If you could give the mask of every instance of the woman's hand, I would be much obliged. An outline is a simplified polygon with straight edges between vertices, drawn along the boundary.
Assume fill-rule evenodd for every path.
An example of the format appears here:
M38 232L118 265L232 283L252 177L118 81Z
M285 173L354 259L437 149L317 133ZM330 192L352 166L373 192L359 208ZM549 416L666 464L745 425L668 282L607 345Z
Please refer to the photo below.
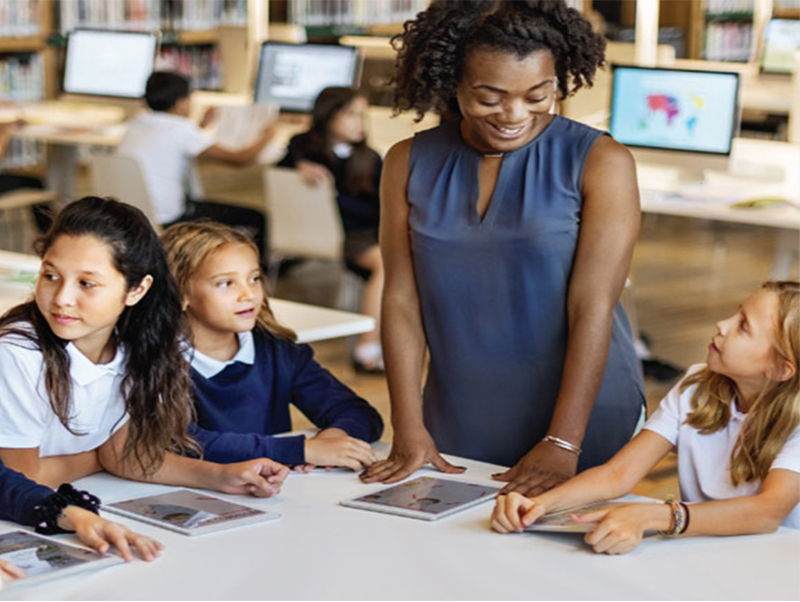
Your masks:
M516 492L512 492L506 495L501 495L497 497L491 520L491 528L500 533L522 532L524 528L533 523L546 513L545 507L539 500L526 497Z
M506 494L512 492L518 492L528 496L538 495L562 483L576 474L578 456L566 450L561 449L546 441L541 441L512 468L498 475L493 475L494 479L507 482L499 494Z
M421 427L413 433L406 435L396 433L389 457L385 460L376 462L360 476L364 483L380 482L387 483L395 483L405 478L429 462L441 472L450 473L463 473L467 468L452 465L441 456L432 438L425 428Z
M328 184L333 186L334 180L332 173L323 165L309 161L301 160L296 163L296 168L304 182L308 185L314 187L323 184Z
M320 466L331 467L338 466L350 468L355 471L359 471L370 466L375 463L377 459L370 445L364 441L348 436L346 432L335 428L323 430L305 441L305 455L307 464L302 467L300 471L307 471L308 466Z
M638 546L642 539L644 532L656 524L659 520L669 522L670 507L663 504L632 504L623 506L607 508L581 515L570 515L572 521L584 523L598 523L597 527L586 535L584 539L586 543L592 547L595 552L615 555L630 552Z
M26 573L20 569L20 568L8 561L0 558L0 579L17 579L26 577Z
M142 559L149 562L158 557L164 546L158 541L131 531L127 527L107 520L89 511L77 506L66 506L58 522L59 526L63 529L73 531L82 542L102 553L107 553L111 545L116 547L123 559L130 562L133 558L131 547L135 547Z
M208 487L228 494L247 494L259 497L271 497L278 494L284 481L289 474L289 470L286 466L265 458L261 458L243 462L228 464L211 464L211 474Z

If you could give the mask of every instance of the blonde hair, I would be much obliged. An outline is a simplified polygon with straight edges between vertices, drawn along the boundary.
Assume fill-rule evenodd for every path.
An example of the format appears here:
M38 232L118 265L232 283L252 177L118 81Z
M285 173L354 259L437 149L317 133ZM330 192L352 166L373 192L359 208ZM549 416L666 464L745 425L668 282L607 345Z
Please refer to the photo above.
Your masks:
M800 423L800 370L797 370L800 353L800 283L788 281L780 282L771 281L763 284L762 288L777 295L778 309L773 338L775 360L783 359L790 362L796 369L792 377L784 381L773 381L760 392L747 415L731 456L730 475L733 485L755 480L763 480L789 436ZM731 416L731 404L737 393L736 384L727 377L705 368L684 379L681 385L681 392L696 384L691 400L692 410L685 423L697 429L703 434L713 433L727 426Z
M178 223L168 228L160 237L167 255L170 269L177 283L181 296L185 297L188 293L191 280L208 257L226 244L240 244L249 247L259 257L257 246L248 236L220 223L208 221ZM296 341L296 333L287 327L280 324L275 317L269 305L268 296L265 289L262 305L257 318L255 329L271 334L279 338L291 341Z

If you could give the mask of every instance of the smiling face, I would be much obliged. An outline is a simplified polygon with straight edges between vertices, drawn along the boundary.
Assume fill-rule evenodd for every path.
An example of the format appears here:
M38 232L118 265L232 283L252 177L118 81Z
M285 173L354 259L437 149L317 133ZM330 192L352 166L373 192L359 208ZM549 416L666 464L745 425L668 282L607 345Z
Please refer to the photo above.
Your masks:
M111 247L96 237L89 235L76 236L62 235L55 239L43 257L35 292L35 299L37 306L55 335L74 344L88 358L96 364L113 360L112 350L107 348L112 333L120 316L126 307L134 305L142 298L149 288L152 278L148 275L139 286L129 289L124 275L117 270L113 262Z
M238 243L226 243L207 256L189 280L184 301L196 348L203 352L208 343L215 343L253 329L264 299L261 271L257 255L250 246Z
M709 369L732 379L745 400L752 399L772 381L780 379L780 361L774 347L775 333L778 310L778 297L774 292L761 288L746 300L735 314L717 324L717 332L708 348L707 363Z
M461 130L465 140L471 146L484 153L501 153L518 149L534 139L550 122L552 118L550 111L557 93L554 58L549 50L537 51L523 58L505 52L479 49L470 53L466 59L462 76L457 89L457 100L462 116Z

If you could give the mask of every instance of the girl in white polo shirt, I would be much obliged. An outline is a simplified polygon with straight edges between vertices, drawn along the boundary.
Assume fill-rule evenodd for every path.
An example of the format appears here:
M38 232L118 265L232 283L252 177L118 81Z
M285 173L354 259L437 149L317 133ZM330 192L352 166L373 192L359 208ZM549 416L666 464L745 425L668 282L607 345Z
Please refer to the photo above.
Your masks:
M142 212L112 199L88 197L66 206L36 247L43 260L33 300L13 308L0 319L0 459L7 466L51 487L78 479L103 469L126 478L265 496L276 494L289 470L265 458L226 466L182 456L178 452L197 452L197 445L185 432L192 416L188 370L177 345L182 316L179 296L159 241Z
M597 524L584 540L598 552L620 555L637 547L645 531L656 530L666 535L735 535L773 532L781 525L800 529L800 377L797 370L800 353L800 285L796 282L768 282L751 295L733 316L717 324L717 331L709 346L706 364L691 367L687 375L663 400L642 431L605 464L589 470L536 497L527 498L515 493L498 497L492 518L492 527L501 533L518 532L545 514L593 502L615 498L628 493L667 453L676 449L682 502L669 498L665 504L629 504L569 516L573 521Z

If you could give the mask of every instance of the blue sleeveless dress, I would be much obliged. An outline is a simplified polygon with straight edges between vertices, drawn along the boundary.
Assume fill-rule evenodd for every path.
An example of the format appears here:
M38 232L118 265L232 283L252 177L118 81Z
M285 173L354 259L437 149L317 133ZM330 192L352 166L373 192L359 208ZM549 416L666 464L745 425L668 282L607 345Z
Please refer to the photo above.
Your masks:
M478 171L483 154L464 143L457 121L415 135L410 156L408 192L411 247L425 333L430 353L429 371L423 394L425 423L441 452L511 466L546 435L559 390L567 344L567 294L578 237L582 205L581 187L584 165L591 147L602 132L556 115L546 129L527 145L504 155L493 195L483 218L477 213ZM613 332L604 377L589 421L579 465L580 470L603 463L631 438L644 404L644 388L627 318L620 304L614 311Z

